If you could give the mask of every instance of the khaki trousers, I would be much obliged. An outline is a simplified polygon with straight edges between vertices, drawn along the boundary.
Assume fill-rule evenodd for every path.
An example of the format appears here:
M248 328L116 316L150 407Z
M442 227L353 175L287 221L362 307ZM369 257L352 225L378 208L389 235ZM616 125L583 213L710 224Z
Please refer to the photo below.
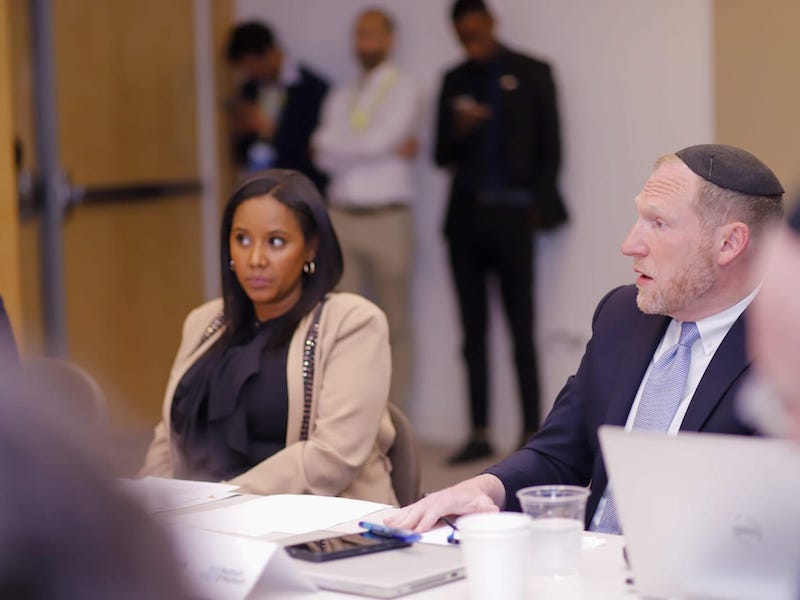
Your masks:
M399 407L405 409L409 393L412 364L412 339L410 321L410 287L413 234L412 214L408 207L394 205L386 208L349 210L333 207L329 211L341 245L344 259L344 272L340 287L342 291L361 294L373 300L386 314L390 330L392 362L392 377L390 401Z

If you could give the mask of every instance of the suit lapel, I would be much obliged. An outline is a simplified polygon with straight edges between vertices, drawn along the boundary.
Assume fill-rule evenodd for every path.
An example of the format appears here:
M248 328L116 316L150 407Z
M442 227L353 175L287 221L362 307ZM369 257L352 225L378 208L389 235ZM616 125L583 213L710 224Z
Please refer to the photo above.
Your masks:
M731 385L751 363L746 354L745 331L745 317L743 313L732 326L710 362L697 388L681 425L681 431L700 431L709 417Z
M619 353L619 371L608 375L616 382L610 387L611 393L609 399L608 409L604 423L623 426L626 422L636 394L651 360L656 348L661 340L670 321L670 317L651 316L640 313L638 318L631 328L630 342L617 349Z

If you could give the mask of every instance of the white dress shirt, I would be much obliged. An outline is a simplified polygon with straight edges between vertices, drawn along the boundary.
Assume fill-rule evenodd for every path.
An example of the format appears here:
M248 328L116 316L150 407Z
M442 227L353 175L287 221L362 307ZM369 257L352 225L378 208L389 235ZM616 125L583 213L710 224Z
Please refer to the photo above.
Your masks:
M328 192L329 199L333 205L363 208L377 208L390 204L407 203L413 196L412 160L397 155L397 148L407 139L416 137L419 123L420 101L416 83L392 63L384 62L367 73L359 81L338 88L330 94L324 103L320 125L312 139L315 164L331 176Z
M732 326L759 292L757 287L752 293L736 304L721 312L696 322L701 337L692 347L691 352L690 367L682 399L667 431L667 435L677 435L692 398L702 378L714 355ZM655 363L660 359L662 355L679 342L682 321L672 319L667 328L652 358L639 387L625 425L627 431L632 430L634 422L645 386ZM606 503L606 493L604 493L599 503L591 524L592 530L598 526Z

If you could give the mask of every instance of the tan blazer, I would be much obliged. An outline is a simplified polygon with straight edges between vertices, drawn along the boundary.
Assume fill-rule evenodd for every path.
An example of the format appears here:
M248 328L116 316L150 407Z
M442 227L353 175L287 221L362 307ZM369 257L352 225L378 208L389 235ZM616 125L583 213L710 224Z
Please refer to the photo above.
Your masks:
M379 308L360 296L335 292L329 296L320 318L308 441L299 441L304 401L302 368L304 344L313 312L301 321L291 340L287 360L288 414L286 447L229 482L248 492L259 494L298 493L349 497L397 505L390 478L391 464L386 455L394 440L395 432L387 407L391 368L388 328L385 316ZM198 347L205 329L222 310L222 299L216 299L192 311L185 320L182 339L168 382L164 400L162 420L157 426L140 475L172 477L182 458L180 451L170 441L172 400L178 383L189 368L221 336L222 328Z

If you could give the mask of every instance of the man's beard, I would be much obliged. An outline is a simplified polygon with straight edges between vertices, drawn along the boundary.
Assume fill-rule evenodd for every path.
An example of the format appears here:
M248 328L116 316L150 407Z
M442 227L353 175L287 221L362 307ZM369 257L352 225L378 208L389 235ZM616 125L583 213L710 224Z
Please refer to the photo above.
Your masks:
M694 302L705 296L713 288L715 281L715 265L709 245L698 248L696 260L690 268L680 273L669 281L665 287L644 291L640 289L637 296L637 305L641 311L647 314L672 315L679 313Z
M381 64L386 58L385 53L379 52L366 52L362 53L357 53L358 60L364 70L370 70Z

